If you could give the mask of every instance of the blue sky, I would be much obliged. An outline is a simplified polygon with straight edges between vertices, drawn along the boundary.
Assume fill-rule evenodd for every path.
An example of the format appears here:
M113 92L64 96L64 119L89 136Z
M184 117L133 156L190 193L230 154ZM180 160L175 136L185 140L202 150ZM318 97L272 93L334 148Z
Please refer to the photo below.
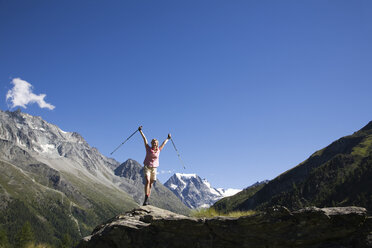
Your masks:
M56 107L52 110L29 103L22 111L39 116L67 131L76 131L106 156L141 124L148 139L157 138L162 141L170 131L187 167L184 171L171 144L162 151L159 170L166 172L195 173L209 180L214 187L243 188L257 181L271 179L308 158L312 153L339 138L352 133L371 121L372 87L372 1L261 1L162 1L10 1L0 0L0 100L0 109L15 110L6 99L7 92L13 88L12 79L20 78L31 84L35 94L46 94L44 100ZM121 163L131 157L142 163L145 153L141 138L138 133L112 156ZM165 182L171 173L159 174L160 181Z

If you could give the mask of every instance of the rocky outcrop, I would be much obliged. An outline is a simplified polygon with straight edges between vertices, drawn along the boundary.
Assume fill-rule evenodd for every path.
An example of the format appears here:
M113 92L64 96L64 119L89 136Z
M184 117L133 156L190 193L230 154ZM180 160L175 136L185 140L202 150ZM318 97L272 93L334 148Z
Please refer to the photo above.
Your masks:
M134 247L138 248L145 247L204 247L253 247L257 248L280 247L297 247L306 248L325 247L329 248L344 247L372 247L372 218L368 217L364 208L353 207L333 208L325 208L321 209L313 207L291 212L285 207L274 207L263 213L259 213L255 215L237 218L221 217L206 219L197 219L184 216L151 206L145 206L117 216L106 223L96 227L91 236L86 237L79 243L78 248L90 247L95 248L106 247Z

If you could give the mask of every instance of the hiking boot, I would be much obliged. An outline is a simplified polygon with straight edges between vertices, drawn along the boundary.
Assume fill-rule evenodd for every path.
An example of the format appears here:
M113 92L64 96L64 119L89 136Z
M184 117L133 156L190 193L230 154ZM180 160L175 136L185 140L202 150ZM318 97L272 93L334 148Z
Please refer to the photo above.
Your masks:
M145 206L149 205L149 200L147 199L150 199L146 196L144 201L143 206Z

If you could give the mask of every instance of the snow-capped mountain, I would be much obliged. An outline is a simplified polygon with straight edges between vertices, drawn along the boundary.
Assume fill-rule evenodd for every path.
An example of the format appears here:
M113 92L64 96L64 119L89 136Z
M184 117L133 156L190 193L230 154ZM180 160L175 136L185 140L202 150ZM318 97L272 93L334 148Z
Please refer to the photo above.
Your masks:
M202 179L195 174L185 174L177 173L170 177L164 185L168 188L187 206L194 209L199 208L204 208L208 207L212 205L221 198L233 195L241 191L242 190L236 189L231 189L213 188L210 184L206 179Z
M77 132L65 132L57 126L47 122L41 118L17 111L0 111L0 216L7 213L7 206L12 206L17 209L31 209L29 216L38 222L35 224L45 231L52 226L61 237L67 229L71 231L70 235L80 234L80 236L89 234L98 223L119 213L137 207L143 200L144 185L140 183L134 187L132 178L125 173L121 174L115 174L114 170L118 168L128 171L127 163L121 164L115 160L102 155L97 149L92 147ZM187 214L190 210L176 197L167 197L173 193L164 187L158 196L163 208L180 213ZM10 215L8 219L17 219L19 215ZM141 198L137 197L138 192L142 192ZM0 223L4 225L13 225L13 223ZM56 220L63 220L63 225ZM137 169L135 172L142 176ZM180 207L174 209L174 205Z
M38 161L46 164L58 171L62 171L74 174L83 173L91 179L99 182L111 187L117 187L113 182L112 177L114 176L113 169L120 165L120 163L104 156L95 148L91 147L77 132L65 132L55 125L48 123L40 117L32 116L19 110L14 112L5 111L7 112L0 111L0 139L11 142L20 148L26 151L34 158Z
M102 184L110 188L121 191L128 194L133 197L136 202L142 204L144 196L143 174L141 171L141 165L130 159L126 162L121 164L115 160L102 155L96 148L92 147L86 142L82 136L75 132L67 132L62 130L57 126L47 122L40 117L29 115L18 110L13 112L5 111L7 112L0 111L0 140L8 141L29 153L32 158L47 165L56 171L65 173L69 175L81 175L78 180L88 182L93 182L98 185ZM166 208L173 211L185 213L189 210L175 197L161 197L172 193L158 182L155 186L154 195L160 203L159 207ZM135 173L138 178L135 184L131 173ZM0 159L9 155L9 153L5 152L0 155ZM157 197L156 192L160 190L161 194ZM122 173L117 173L120 167ZM123 170L128 174L122 174ZM171 206L178 206L176 209Z
M104 156L96 149L91 147L77 132L65 132L56 126L45 121L41 118L17 111L13 112L5 111L0 111L0 206L0 216L6 215L9 220L16 220L12 223L0 223L5 226L10 225L20 225L26 220L18 219L26 216L43 233L47 233L51 230L61 236L69 229L69 235L75 239L87 234L101 221L121 212L138 206L134 199L120 187L118 183L124 180L114 174L113 169L121 164L116 161ZM21 216L8 210L7 207L14 209L22 209L26 214Z

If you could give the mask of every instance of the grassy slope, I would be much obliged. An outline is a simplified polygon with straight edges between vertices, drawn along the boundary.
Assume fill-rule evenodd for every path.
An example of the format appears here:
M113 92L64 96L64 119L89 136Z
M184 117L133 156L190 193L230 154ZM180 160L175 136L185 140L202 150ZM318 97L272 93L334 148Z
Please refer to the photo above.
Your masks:
M237 218L244 216L251 216L257 214L258 212L252 210L246 211L240 211L224 212L220 212L215 209L216 208L210 207L212 208L204 208L192 211L191 216L197 218L210 218L222 216Z
M14 166L4 162L0 162L0 175L1 194L7 198L7 201L2 201L0 222L10 235L10 242L14 242L15 235L25 222L28 221L33 224L34 232L38 234L38 239L43 242L57 243L56 239L60 237L59 233L67 233L72 237L76 239L78 238L77 226L71 218L65 218L68 214L70 203L68 199L63 199L62 194L54 190L48 188L40 184L33 182L32 178ZM55 229L58 225L58 231Z
M245 200L253 195L262 188L266 184L261 184L259 185L250 187L246 189L245 189L238 193L232 196L223 198L215 203L212 207L213 209L217 210L217 211L225 214L234 211L235 207L243 203Z
M292 209L296 209L307 206L317 206L319 207L355 205L365 207L371 212L372 208L372 170L372 121L367 126L352 135L341 138L325 148L316 152L306 160L292 169L280 175L253 194L248 193L245 197L241 194L228 199L229 203L224 203L218 206L220 211L225 207L228 211L235 210L239 210L260 209L275 205L283 205Z
M321 207L355 205L364 207L371 211L372 209L372 180L370 180L372 173L372 134L370 130L358 131L353 135L343 138L346 149L337 151L333 156L311 171L304 181L297 183L293 183L291 189L276 195L261 206L271 206L277 204L284 205L294 209L306 206L313 205ZM327 148L316 153L316 156L323 157ZM351 142L347 143L348 139L359 139L358 143Z
M68 234L74 240L78 240L83 236L88 235L96 225L109 218L121 212L131 209L137 205L128 195L117 189L108 188L102 185L85 183L79 178L75 176L64 174L64 175L78 191L88 199L89 207L80 205L60 191L55 190L37 182L39 176L29 172L25 172L10 163L0 161L0 222L10 236L10 242L14 242L15 235L22 226L25 221L29 221L37 234L37 240L44 243L57 244L64 234Z

